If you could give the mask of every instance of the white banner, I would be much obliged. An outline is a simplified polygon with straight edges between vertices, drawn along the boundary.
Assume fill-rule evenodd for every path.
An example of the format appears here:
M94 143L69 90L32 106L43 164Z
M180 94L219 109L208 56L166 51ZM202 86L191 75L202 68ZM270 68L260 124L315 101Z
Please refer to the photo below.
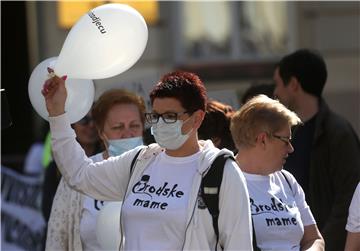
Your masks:
M43 249L43 240L45 232L45 222L41 212L42 180L40 177L29 177L18 173L1 165L1 250L24 250L39 251Z

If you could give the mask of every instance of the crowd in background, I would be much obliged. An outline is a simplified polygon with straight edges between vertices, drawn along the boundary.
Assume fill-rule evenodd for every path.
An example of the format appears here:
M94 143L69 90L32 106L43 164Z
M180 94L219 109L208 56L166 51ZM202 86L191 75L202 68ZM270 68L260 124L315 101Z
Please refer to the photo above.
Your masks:
M181 167L180 157L196 155L205 145L198 148L198 140L211 140L211 148L228 149L228 154L234 156L237 164L231 163L238 171L231 171L233 176L239 175L238 184L248 184L245 190L239 185L238 195L247 198L248 212L242 206L228 209L227 204L223 202L227 212L242 214L250 213L252 219L241 228L229 230L231 223L220 217L220 239L216 238L206 231L203 237L199 232L198 240L207 240L196 244L185 237L184 245L199 248L203 245L236 249L239 243L221 232L227 231L248 237L243 232L252 228L252 243L242 242L243 249L252 245L255 250L274 248L278 250L294 246L303 249L312 247L316 250L360 250L359 186L360 174L360 144L358 136L348 122L329 108L321 95L327 79L327 66L320 54L310 50L302 49L283 57L274 70L273 84L254 85L246 91L241 100L242 106L237 112L227 104L214 100L206 101L205 91L200 87L191 98L198 97L204 98L203 107L187 97L187 82L201 84L193 75L166 75L161 81L165 86L156 86L151 94L152 113L145 113L145 107L141 97L123 90L114 90L103 94L94 105L91 112L72 126L76 134L76 139L83 150L81 165L89 161L84 157L89 156L95 162L122 154L127 151L156 142L170 154L176 154L170 158L158 149L152 150L160 167L170 161ZM44 156L52 156L49 149L40 144L36 143L29 153L32 157L24 169L25 173L43 175L42 207L44 217L49 226L43 240L47 250L95 250L101 248L96 240L96 216L104 205L103 198L109 200L114 192L109 188L93 192L89 187L98 185L106 180L88 176L85 184L71 177L62 177L55 160L43 165ZM182 226L173 237L164 231L164 236L149 242L152 248L163 247L156 242L170 237L170 247L185 247L177 240L182 240L181 232L185 231L186 210L182 209L180 222L167 221ZM139 244L132 240L136 230L132 228L127 219L132 219L136 227L141 227L141 218L136 221L129 211L131 207L127 205L125 228L131 247L142 248L147 242ZM161 129L174 124L169 140L163 138ZM149 163L148 176L155 175L158 169ZM273 208L266 213L273 213L276 217L271 218L260 212L266 208ZM70 210L64 210L64 201L78 204L69 205ZM139 182L147 182L145 175L138 174ZM55 131L54 139L63 140L60 132ZM79 180L82 171L72 171ZM143 217L145 211L139 211L135 217ZM189 170L186 177L190 178L196 174ZM193 166L195 159L185 159ZM204 229L213 227L205 221ZM181 176L186 188L190 184ZM173 179L170 170L166 178ZM124 188L120 187L121 195L125 194ZM175 109L172 115L168 112L171 108ZM184 81L183 87L179 87L180 81ZM59 162L64 165L63 155ZM79 148L75 148L74 152L79 154ZM66 221L64 228L58 226ZM131 157L138 153L132 150ZM54 113L57 118L62 113ZM136 182L130 178L126 182ZM148 226L154 226L154 222L150 222ZM192 122L192 128L186 124ZM139 153L141 158L146 153ZM182 128L188 132L183 134ZM121 100L126 95L125 101Z

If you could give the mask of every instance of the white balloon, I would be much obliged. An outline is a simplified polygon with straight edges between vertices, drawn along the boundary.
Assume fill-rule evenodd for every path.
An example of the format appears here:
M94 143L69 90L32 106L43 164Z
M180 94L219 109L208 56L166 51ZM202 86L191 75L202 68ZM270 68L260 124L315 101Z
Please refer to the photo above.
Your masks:
M65 86L67 90L67 99L65 105L65 110L68 114L71 123L76 122L85 116L89 111L94 101L95 94L95 90L94 85L92 80L82 79L67 79L65 82ZM32 73L30 77L28 86L28 90L30 101L32 105L35 110L40 116L46 120L48 120L49 115L46 108L45 100L41 92L42 89L45 82L48 78L48 74L47 67L53 67L56 62L57 57L53 57L45 60L36 66Z
M108 202L101 210L98 215L96 226L96 234L98 242L103 250L119 250L120 241L122 235L120 225L120 214L122 202Z
M83 15L71 29L64 43L54 70L58 76L66 75L71 78L92 79L101 79L115 76L125 71L135 64L142 54L146 46L148 35L148 30L144 19L139 12L127 5L114 3L102 5L95 8Z

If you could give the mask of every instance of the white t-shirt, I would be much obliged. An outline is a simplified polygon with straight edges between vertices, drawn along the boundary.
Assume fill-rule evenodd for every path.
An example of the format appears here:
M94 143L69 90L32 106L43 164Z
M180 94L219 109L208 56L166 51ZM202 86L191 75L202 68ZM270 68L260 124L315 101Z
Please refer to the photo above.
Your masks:
M96 232L96 226L97 218L101 209L105 206L107 202L99 201L83 194L84 198L83 207L81 215L80 224L80 235L82 246L84 251L94 250L94 251L102 249L97 239ZM98 162L103 160L102 152L91 157L94 162Z
M352 198L352 200L349 209L349 213L347 221L346 230L349 232L355 233L359 233L360 231L360 183L359 182Z
M122 219L124 224L125 244L125 250L181 250L184 240L186 228L186 219L189 208L189 199L194 176L199 166L199 162L200 152L187 157L170 157L165 152L161 152L144 172L139 180L131 189L129 196L125 199L122 210Z
M87 251L90 250L94 250L94 251L102 249L97 239L96 230L96 224L98 216L100 211L108 202L100 201L94 199L88 196L84 195L84 201L81 220L80 223L80 233L83 250Z
M305 200L305 197L302 189L293 176L287 172L286 174L290 184L291 184L292 190L281 172L280 171L266 176L244 173L247 183L249 194L251 212L254 226L257 245L261 250L300 250L300 242L304 233L304 226L316 224L313 216Z

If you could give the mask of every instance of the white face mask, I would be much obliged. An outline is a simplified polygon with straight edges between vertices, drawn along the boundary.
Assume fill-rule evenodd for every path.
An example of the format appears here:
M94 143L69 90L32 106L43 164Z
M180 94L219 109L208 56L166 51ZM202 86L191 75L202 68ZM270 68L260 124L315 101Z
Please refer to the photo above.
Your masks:
M164 122L162 118L159 118L159 121L151 127L151 133L154 137L157 143L162 147L166 149L173 150L175 150L181 147L189 137L189 136L192 131L191 129L187 134L182 134L181 130L182 126L185 122L190 119L189 117L186 121L179 120L178 120L174 123L172 123L168 124Z
M111 156L116 156L120 155L125 152L133 149L138 146L143 145L143 141L142 137L131 137L133 138L128 138L112 140L107 140L109 146L108 148L110 157Z

